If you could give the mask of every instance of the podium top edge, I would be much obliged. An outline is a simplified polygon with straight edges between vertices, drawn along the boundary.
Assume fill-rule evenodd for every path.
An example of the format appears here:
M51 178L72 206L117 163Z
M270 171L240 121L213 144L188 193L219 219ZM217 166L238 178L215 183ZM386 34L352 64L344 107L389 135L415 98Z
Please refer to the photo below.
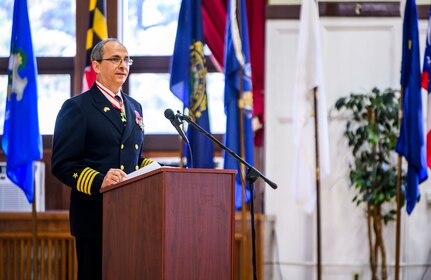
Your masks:
M159 173L201 173L224 174L230 174L234 175L237 174L237 170L231 169L218 169L196 168L188 168L170 167L162 166L162 167L141 175L132 178L110 186L104 188L99 191L102 193L104 193L113 189L115 189L127 184L140 180L144 178L152 176Z

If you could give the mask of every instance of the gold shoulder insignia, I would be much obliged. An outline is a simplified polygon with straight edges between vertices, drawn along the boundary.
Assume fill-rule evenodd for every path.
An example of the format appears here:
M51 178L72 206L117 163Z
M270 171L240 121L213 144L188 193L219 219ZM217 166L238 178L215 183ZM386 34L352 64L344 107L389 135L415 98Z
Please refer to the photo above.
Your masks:
M141 168L146 166L154 162L153 161L153 160L145 158L142 162L140 168L141 166Z

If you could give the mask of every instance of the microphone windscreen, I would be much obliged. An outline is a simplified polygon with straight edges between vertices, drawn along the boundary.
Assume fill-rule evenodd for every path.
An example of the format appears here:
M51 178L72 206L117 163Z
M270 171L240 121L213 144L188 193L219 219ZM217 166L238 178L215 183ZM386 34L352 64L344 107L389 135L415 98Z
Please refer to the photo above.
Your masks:
M170 109L166 109L164 113L164 115L167 119L172 120L175 118L174 112Z

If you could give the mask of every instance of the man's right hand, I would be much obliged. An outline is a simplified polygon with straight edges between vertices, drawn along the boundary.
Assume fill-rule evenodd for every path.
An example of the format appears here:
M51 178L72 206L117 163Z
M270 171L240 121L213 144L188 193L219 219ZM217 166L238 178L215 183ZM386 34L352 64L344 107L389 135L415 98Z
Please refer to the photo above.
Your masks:
M107 173L104 178L101 187L102 189L108 186L116 184L122 182L127 176L127 175L123 170L119 169L115 169L111 168Z

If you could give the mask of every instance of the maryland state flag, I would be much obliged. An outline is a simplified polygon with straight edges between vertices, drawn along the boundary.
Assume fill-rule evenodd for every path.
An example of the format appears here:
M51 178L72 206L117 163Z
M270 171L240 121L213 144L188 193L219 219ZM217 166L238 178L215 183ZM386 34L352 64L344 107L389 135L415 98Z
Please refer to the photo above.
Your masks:
M2 140L2 148L7 159L7 163L6 172L9 179L23 190L29 202L32 203L34 198L34 161L42 158L42 141L39 129L38 115L37 80L37 69L36 62L33 51L30 27L27 4L27 0L15 0L13 15L13 21L8 72L8 82L4 129Z
M201 9L201 0L182 0L175 43L174 51L171 63L170 89L183 103L189 110L189 115L191 119L208 132L210 133L210 129L208 109L208 103L206 91L206 60L203 51L204 44L203 35L203 27ZM189 126L187 131L187 135L193 155L193 160L191 160L191 155L187 151L187 163L188 167L204 168L214 168L213 155L213 145L210 139L193 127Z
M84 92L90 89L96 79L96 75L91 65L91 52L93 47L99 42L107 38L107 34L106 13L106 5L105 0L90 0L89 9L89 27L87 32L86 49L86 65L84 71L82 90Z

